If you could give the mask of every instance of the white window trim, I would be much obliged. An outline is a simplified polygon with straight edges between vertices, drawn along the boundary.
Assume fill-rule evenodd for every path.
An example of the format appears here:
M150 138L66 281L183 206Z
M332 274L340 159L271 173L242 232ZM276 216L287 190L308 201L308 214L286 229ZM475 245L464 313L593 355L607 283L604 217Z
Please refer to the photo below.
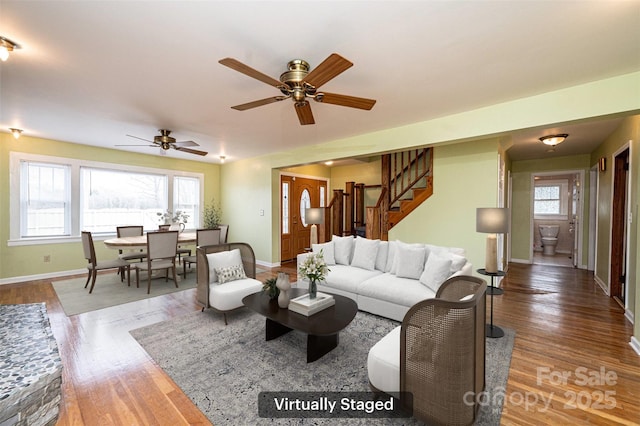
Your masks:
M80 167L87 167L121 171L157 174L168 176L168 206L173 206L173 177L178 176L199 178L200 182L200 199L201 211L204 206L204 174L184 171L108 163L43 155L11 151L9 155L10 181L10 206L9 210L10 232L7 246L19 246L76 242L80 241ZM38 237L20 238L20 166L22 161L39 162L71 166L71 235L56 237ZM104 239L115 235L115 229L113 235L105 235L96 239Z
M552 214L542 214L538 213L536 214L534 209L534 219L539 220L568 220L568 205L569 201L568 186L568 180L564 179L558 180L542 180L535 182L535 186L560 186L560 215ZM534 197L533 204L535 210L535 194Z

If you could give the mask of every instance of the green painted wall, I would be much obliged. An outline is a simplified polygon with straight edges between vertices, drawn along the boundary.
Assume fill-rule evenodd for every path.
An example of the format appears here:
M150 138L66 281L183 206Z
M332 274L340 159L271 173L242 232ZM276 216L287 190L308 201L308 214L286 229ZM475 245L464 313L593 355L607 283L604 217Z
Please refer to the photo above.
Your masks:
M639 233L640 229L637 224L638 218L638 204L640 196L640 173L638 169L640 165L640 114L625 119L619 128L610 135L605 142L594 151L591 156L591 161L594 165L602 156L607 159L607 171L598 173L599 182L598 189L598 203L597 207L599 215L598 219L597 250L598 256L596 260L595 275L608 289L610 282L610 265L609 261L611 230L611 196L613 189L613 164L614 154L628 144L630 148L631 159L630 157L631 167L629 180L630 185L628 205L631 206L631 222L627 224L629 236L628 271L627 281L628 285L628 308L634 315L640 311L640 292L637 287L638 283L638 273L637 266L640 262L640 252L638 248ZM640 321L636 319L634 336L640 336Z
M582 255L579 264L586 265L588 258L589 212L589 170L591 166L590 155L578 155L535 160L515 161L511 162L512 172L513 197L512 214L512 226L511 233L512 249L511 253L512 259L530 261L530 250L533 214L531 207L532 192L531 179L533 174L541 172L564 171L584 171L584 186L582 190L583 204L583 210L581 216L583 236Z
M330 198L333 196L332 191L336 189L346 189L346 182L363 183L366 185L379 185L381 181L381 161L379 156L369 161L365 161L358 164L353 164L349 165L332 167L331 172ZM364 206L375 206L380 194L380 189L365 189Z
M132 153L113 149L107 149L24 136L16 141L10 134L0 133L0 242L0 280L13 277L46 276L56 272L83 269L87 266L78 237L66 243L14 246L8 246L9 234L9 195L10 191L9 152L20 152L118 164L128 164L136 166L186 171L204 174L205 185L204 192L205 200L209 200L213 197L220 200L220 167L214 164L178 159L168 156L164 157ZM114 257L114 251L108 249L96 240L96 250L98 258L108 259ZM51 255L51 262L44 263L44 255Z

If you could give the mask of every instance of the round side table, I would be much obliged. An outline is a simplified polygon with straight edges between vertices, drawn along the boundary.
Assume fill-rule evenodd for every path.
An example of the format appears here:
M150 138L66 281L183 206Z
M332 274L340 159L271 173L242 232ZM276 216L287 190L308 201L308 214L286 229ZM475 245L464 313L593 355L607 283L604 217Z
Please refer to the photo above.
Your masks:
M503 294L503 290L499 288L494 287L494 281L495 277L500 277L505 276L505 272L499 270L493 273L492 272L488 272L484 268L476 270L480 274L491 277L491 286L487 288L487 293L491 296L490 319L490 324L486 324L486 337L495 338L499 338L504 336L504 331L500 327L493 325L493 296Z

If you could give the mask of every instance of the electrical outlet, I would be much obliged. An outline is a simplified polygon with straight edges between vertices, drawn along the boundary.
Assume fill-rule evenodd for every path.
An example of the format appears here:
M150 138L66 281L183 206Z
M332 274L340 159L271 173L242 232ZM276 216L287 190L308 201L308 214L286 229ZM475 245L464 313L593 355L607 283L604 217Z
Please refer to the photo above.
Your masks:
M45 255L44 257L44 261L45 263L49 263L51 260L51 256L49 255Z
M264 216L264 210L262 209L259 210L259 215L262 216Z

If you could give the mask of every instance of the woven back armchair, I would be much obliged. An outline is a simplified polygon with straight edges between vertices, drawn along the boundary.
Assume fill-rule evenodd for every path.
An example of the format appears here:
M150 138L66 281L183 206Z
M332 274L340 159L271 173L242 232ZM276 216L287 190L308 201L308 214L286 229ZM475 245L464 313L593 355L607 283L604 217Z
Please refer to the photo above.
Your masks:
M469 276L458 276L449 279L441 286L435 298L422 301L412 307L403 318L400 337L400 389L413 395L413 416L429 424L456 425L468 425L475 421L478 408L474 397L484 390L485 384L485 298L486 284L484 280ZM473 393L469 398L468 391Z

